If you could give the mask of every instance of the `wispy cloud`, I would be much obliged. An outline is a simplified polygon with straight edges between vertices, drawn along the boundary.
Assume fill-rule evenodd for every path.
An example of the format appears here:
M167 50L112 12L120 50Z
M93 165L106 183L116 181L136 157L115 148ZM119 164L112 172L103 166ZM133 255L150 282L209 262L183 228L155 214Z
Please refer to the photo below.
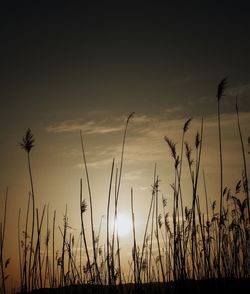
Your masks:
M89 161L87 165L89 166L87 167L91 167L97 169L102 169L105 165L105 167L109 167L110 166L111 168L111 163L112 163L110 158L106 158L102 159ZM75 166L77 168L84 169L84 164L82 163L80 163Z
M159 115L138 114L130 121L125 148L125 157L126 165L133 166L135 163L143 168L149 164L160 163L167 160L171 163L168 147L163 138L166 135L177 143L177 151L179 152L183 126L187 119L170 119L163 113ZM116 164L118 164L120 159L121 153L122 136L126 119L125 117L118 116L114 116L108 120L91 121L73 120L60 123L47 128L48 131L56 133L77 131L81 129L85 135L98 134L103 134L100 140L95 137L91 137L89 143L92 148L87 149L89 166L95 169L110 168L112 160L112 158L116 158ZM236 115L233 113L227 113L222 115L221 119L225 146L230 147L231 155L237 148L238 141L231 138L238 138L236 119ZM212 115L204 118L204 161L208 152L214 152L217 141L217 115ZM193 119L186 137L192 144L197 131L200 130L201 119ZM250 112L242 112L240 115L241 125L244 133L248 132L248 127L250 123ZM129 174L128 178L140 177L140 174ZM75 167L82 167L78 165Z
M120 131L123 127L119 125L115 126L112 126L108 125L106 121L94 122L96 121L84 121L81 119L77 119L75 120L69 120L58 123L47 127L46 130L49 132L53 133L72 132L82 130L82 131L85 135L96 134L104 134L116 132Z
M221 115L221 122L222 126L227 127L233 126L236 125L236 120L237 118L235 113L226 113ZM205 124L206 128L218 127L217 126L217 116L215 115L211 116L210 116L205 119ZM242 126L246 126L250 121L250 113L248 112L243 112L241 113L240 114L240 118L241 124Z
M242 84L238 86L233 87L229 87L227 91L227 95L228 94L232 96L247 94L249 94L250 92L250 83L244 83L246 84Z
M172 107L164 109L164 112L167 114L175 114L179 112L181 112L182 108L181 106L174 106L176 107Z
M127 163L133 164L133 162L160 162L167 157L168 151L167 146L163 138L166 134L177 143L177 151L179 147L179 144L182 133L183 126L186 120L181 119L169 120L163 117L151 117L144 115L135 120L131 124L126 147L126 157ZM225 145L228 139L228 145L231 148L236 148L239 141L232 142L232 138L238 138L236 119L236 115L233 113L227 113L222 115L221 119L224 135ZM211 144L216 144L217 132L217 115L212 115L204 118L205 145L204 150L212 149ZM193 141L197 131L199 131L201 126L201 119L193 119L191 122L190 129L187 135L187 140ZM250 112L244 112L240 114L240 119L243 132L247 132L250 121ZM121 148L119 144L115 144L109 151L109 157L112 154L119 154Z
M131 181L136 180L140 178L142 178L143 174L144 176L144 171L140 169L141 170L135 170L129 171L124 173L123 177L126 181L127 180Z

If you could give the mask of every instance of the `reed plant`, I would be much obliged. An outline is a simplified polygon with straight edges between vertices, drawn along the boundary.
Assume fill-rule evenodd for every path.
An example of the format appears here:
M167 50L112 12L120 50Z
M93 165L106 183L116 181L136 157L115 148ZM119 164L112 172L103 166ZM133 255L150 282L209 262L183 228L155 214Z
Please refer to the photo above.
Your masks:
M5 262L4 255L4 250L5 236L6 226L7 210L8 192L8 187L6 190L5 198L4 211L3 220L4 221L0 222L0 261L1 279L1 290L3 294L7 293L6 292L5 282L8 277L9 276L5 274L5 270L7 267L10 261L9 257Z
M115 160L113 159L111 171L109 189L108 195L107 212L107 217L106 221L107 227L106 226L107 235L106 240L107 255L106 259L107 263L108 281L108 285L111 285L111 273L110 256L110 237L109 228L110 224L109 220L110 212L110 206L112 187L112 182L113 178L114 166Z
M34 241L35 220L35 199L34 188L31 164L30 152L34 146L34 143L35 139L33 134L32 134L30 129L28 128L26 132L24 138L23 136L22 141L20 144L21 148L27 153L27 157L28 167L30 182L31 189L32 205L32 222L31 237L29 254L28 271L28 277L25 276L24 290L27 291L27 290L31 290L31 277L32 257ZM25 267L27 267L26 262L26 258L25 261ZM25 274L26 276L27 272L25 269ZM27 234L27 229L26 232Z
M190 127L191 119L187 120L181 130L180 153L177 148L178 144L165 135L164 139L168 146L173 163L172 204L170 197L162 197L160 202L160 184L155 165L151 196L143 232L142 242L138 241L136 227L136 212L134 206L134 189L130 189L130 197L132 228L132 242L131 247L132 259L128 261L128 272L124 270L125 266L121 264L121 249L119 232L116 224L118 216L119 200L122 181L126 140L129 122L135 113L131 113L127 118L123 135L120 161L118 167L115 166L115 159L112 160L107 197L105 242L101 241L103 216L100 220L99 230L95 234L93 200L90 179L82 133L80 133L81 146L89 200L91 235L91 245L89 245L86 233L86 213L87 207L86 200L83 196L83 182L80 178L80 197L79 205L81 229L78 241L76 242L69 222L66 208L63 220L63 227L58 227L61 234L61 247L58 251L55 247L56 211L54 211L53 222L49 221L50 216L49 207L45 218L46 205L40 213L35 207L35 199L30 157L30 152L34 145L34 137L28 128L21 144L22 148L27 152L29 173L31 189L28 200L23 235L21 233L21 209L18 216L18 239L20 282L20 291L24 292L47 287L53 288L83 284L92 284L93 287L106 284L111 288L116 285L130 282L136 285L136 289L140 290L143 283L166 282L194 279L250 278L249 213L249 197L246 152L240 122L238 102L236 98L236 117L241 147L243 172L233 187L224 187L223 158L221 118L221 100L225 93L227 79L222 79L217 88L217 111L219 142L220 185L219 196L216 201L208 194L205 171L201 174L202 169L203 135L203 119L201 119L200 127L191 143L186 140L186 134ZM0 227L0 245L1 287L5 289L4 281L6 277L3 250L6 217L7 195L6 196L4 220ZM188 168L191 187L191 196L183 186L183 174L184 166ZM184 200L191 202L184 207ZM80 257L76 256L80 245ZM113 227L109 226L113 217ZM203 211L202 201L206 205ZM41 241L45 235L45 242Z
M87 208L87 206L86 202L83 198L82 193L82 178L80 181L80 207L81 225L81 238L83 238L87 260L86 268L90 275L91 281L93 284L94 282L94 278L92 272L91 265L88 248L87 243L83 218L83 214L84 214ZM80 273L82 269L80 267ZM81 258L80 261L81 263Z
M80 135L82 150L83 159L84 163L84 167L86 175L88 189L90 206L90 214L91 226L92 240L94 263L95 272L94 277L96 279L101 283L100 273L99 270L97 260L96 245L96 241L94 229L93 210L92 200L92 196L90 182L89 175L86 158L85 154L85 150L84 148L82 132L80 132Z
M222 150L222 146L221 125L221 107L220 105L221 99L224 95L225 89L227 85L227 78L225 78L218 84L217 91L217 104L218 124L219 144L219 151L220 171L220 204L219 221L219 225L218 252L218 273L220 277L221 269L221 246L222 222L223 202L223 165Z

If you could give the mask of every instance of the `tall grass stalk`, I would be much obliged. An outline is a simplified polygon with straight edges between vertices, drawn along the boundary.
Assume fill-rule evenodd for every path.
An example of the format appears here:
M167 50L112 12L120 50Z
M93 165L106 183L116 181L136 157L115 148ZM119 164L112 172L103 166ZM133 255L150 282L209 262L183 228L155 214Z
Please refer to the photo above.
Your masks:
M8 191L8 187L6 190L5 199L4 211L3 222L0 223L0 259L1 275L1 279L2 283L1 284L1 288L4 294L6 293L5 281L6 279L4 271L5 265L4 258L4 254L3 250L4 248L5 234L6 226L7 208Z
M108 280L108 284L111 285L111 276L110 259L110 248L109 231L109 226L110 226L109 222L110 204L111 195L112 187L112 181L113 177L114 165L115 160L113 159L112 163L110 179L109 189L108 196L107 213L107 222L106 220L107 226L107 246L107 262Z
M68 225L67 210L67 206L66 204L64 219L63 218L64 224L63 232L62 249L61 258L61 262L60 267L61 265L60 278L60 286L63 287L65 283L65 252L66 234Z
M55 269L55 230L56 214L56 210L54 210L53 223L53 227L52 244L52 286L53 288L56 287Z
M124 153L125 143L127 131L128 126L129 122L133 117L135 114L133 111L127 118L127 119L124 132L122 146L121 158L120 163L119 174L117 190L116 195L117 201L118 203L118 197L120 189L121 182L121 178L122 174L123 166Z
M117 250L117 255L118 265L118 269L119 283L121 286L122 282L122 270L121 265L120 250L120 243L119 236L119 232L117 229L116 234Z
M87 208L87 206L85 200L83 200L82 191L82 178L80 181L80 208L81 226L81 232L83 239L85 248L85 252L87 257L87 268L90 274L92 285L94 282L94 278L92 272L90 259L88 249L86 237L84 224L83 219L83 215Z
M143 260L145 247L147 246L145 246L147 235L148 227L150 219L151 211L152 213L153 204L155 197L155 188L154 190L156 179L156 165L155 163L154 174L153 184L152 191L151 200L148 214L147 219L146 225L144 233L142 248L141 256L140 260L140 264L138 270L139 271L138 276L138 282L140 282L140 278L142 267ZM152 240L151 242L151 247L152 245Z
M162 276L163 283L165 283L165 275L164 271L162 258L161 253L160 244L158 220L158 195L159 189L158 191L159 185L159 180L157 176L157 178L154 186L155 192L155 204L156 210L155 208L156 214L156 237L158 250L158 254L160 265Z
M156 164L155 166L154 177L154 181L152 189L152 198L153 202L152 207L153 207L151 220L151 224L150 241L149 259L149 280L151 283L151 269L153 273L153 271L152 267L153 249L153 245L154 227L154 223L155 205L155 195L154 188L156 181Z
M127 119L124 132L122 145L122 149L120 162L119 173L118 179L116 192L115 195L115 208L116 212L115 217L115 222L114 220L115 224L117 220L117 211L119 195L121 182L122 173L123 169L124 155L125 144L127 131L129 122L133 117L135 113L133 111L132 114L131 112L127 118ZM120 253L119 240L117 237L118 250L117 248L118 256L118 260L120 260ZM121 282L121 269L119 265L120 279ZM118 235L118 231L117 229L117 233ZM120 262L119 263L120 265Z
M46 207L45 205L42 212L41 220L39 222L39 213L38 209L36 209L37 223L37 241L35 253L36 262L38 263L38 265L36 264L36 265L38 268L39 273L38 275L39 281L38 286L39 284L38 288L43 288L42 277L42 271L41 254L41 233L44 216ZM32 266L35 268L37 267Z
M197 236L196 231L197 233L196 222L196 206L197 208L198 216L200 221L200 212L197 204L198 200L197 190L198 188L198 182L200 166L201 155L202 147L203 127L203 120L202 118L201 127L201 131L200 136L197 132L195 143L196 149L196 165L195 174L193 182L193 190L192 211L192 219L193 223L192 232L192 258L193 274L193 278L197 277L197 276L199 269L200 268L195 265L195 259L197 260L198 256L197 251Z
M118 232L116 229L117 215L118 203L120 187L123 167L124 157L124 153L126 137L129 121L132 119L135 113L133 111L128 117L125 126L125 128L123 136L122 149L121 154L120 165L119 170L116 170L115 190L115 213L113 226L112 243L112 248L111 267L111 275L113 280L115 279L114 266L115 266L114 259L114 245L115 233L118 234ZM120 239L116 238L118 247L117 249L118 257L118 262L120 259L120 253L119 240ZM118 273L120 273L120 265L118 268ZM120 278L120 283L121 281L121 276L119 276Z
M115 200L114 215L112 232L112 236L111 253L111 273L112 283L115 283L116 281L115 264L115 242L116 228L117 210L118 203L117 200L117 191L118 173L118 168L116 168L115 179L115 183L114 187L115 193Z
M96 250L95 237L94 226L93 213L92 196L90 184L89 175L87 165L83 140L82 132L80 130L80 136L82 149L82 153L84 162L84 166L87 180L88 192L89 193L90 209L91 228L92 238L93 253L94 259L94 263L95 271L96 271L95 278L97 275L97 279L100 284L102 284L101 277L100 279L100 274L97 261Z
M174 280L178 280L179 262L179 254L177 254L177 252L179 244L178 231L179 231L177 227L178 213L178 199L177 186L179 182L178 169L178 168L180 161L179 157L177 154L176 147L176 143L175 143L170 139L166 136L164 138L170 150L171 156L174 160L174 183L172 186L174 195L173 200L173 210L172 214L173 222L173 236L174 240L173 249L173 270Z
M20 228L21 209L22 208L19 208L18 217L18 250L19 266L20 282L20 289L21 293L23 289L23 285L22 268L22 262L21 245Z
M208 278L213 277L213 274L211 270L211 254L210 237L210 222L208 206L208 199L206 183L205 173L203 169L203 175L204 191L205 195L206 209L206 226L205 226L207 234L207 253L208 259L207 257L208 267Z
M132 255L134 267L134 282L136 286L139 282L140 277L139 268L138 260L137 249L136 239L135 228L134 208L133 205L133 190L131 187L131 211L132 219L133 237L133 242Z
M50 285L50 275L49 258L49 242L50 238L49 223L49 205L47 205L47 228L45 240L45 248L46 246L45 252L46 250L45 266L44 283L44 287L45 289L46 285L47 279Z
M22 139L22 141L20 144L21 148L25 150L27 154L28 167L30 182L31 187L32 205L32 221L31 238L30 253L29 258L28 283L28 288L30 291L31 273L32 256L33 248L34 231L35 227L35 198L33 181L31 165L30 152L33 147L34 147L34 143L35 139L29 128L28 128L25 135ZM27 288L27 283L26 285L26 290Z
M241 131L239 113L238 102L238 98L236 95L236 103L235 103L237 119L237 123L240 139L242 152L243 162L244 172L243 183L244 191L246 195L248 212L248 218L250 222L250 206L249 195L248 180L248 176L247 172L246 161L244 145L242 135L242 131Z
M22 276L24 280L23 282L23 286L22 290L25 291L29 290L28 289L28 284L29 271L27 274L27 260L28 246L27 241L29 236L28 235L28 228L29 212L30 200L31 196L29 192L29 194L26 215L25 229L24 234L24 249L23 268L23 272Z
M227 78L225 78L218 84L217 91L217 104L218 124L219 144L219 150L220 170L220 197L219 226L219 238L218 243L219 241L218 248L218 275L220 278L221 272L221 234L222 222L223 202L223 167L222 148L221 127L221 116L220 103L221 99L224 95L224 92L227 85Z
M184 252L184 247L185 239L184 241L185 236L184 231L184 211L181 186L182 167L183 165L183 155L184 143L185 135L189 128L192 118L189 118L184 124L183 129L181 143L180 163L179 164L179 172L177 173L178 179L178 185L177 196L179 199L178 195L180 195L181 212L182 220L182 236L183 234L182 244L180 244L181 256L181 271L182 279L184 279L186 274L185 271L185 260L184 255L185 257L183 250Z

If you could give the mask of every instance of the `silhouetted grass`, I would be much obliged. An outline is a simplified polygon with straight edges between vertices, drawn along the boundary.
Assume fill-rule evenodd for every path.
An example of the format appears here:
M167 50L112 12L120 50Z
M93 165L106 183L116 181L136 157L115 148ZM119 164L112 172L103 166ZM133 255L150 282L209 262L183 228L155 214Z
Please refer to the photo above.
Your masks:
M30 152L34 145L34 137L28 128L21 145L27 153L31 191L28 200L24 231L22 238L20 224L21 213L19 209L18 224L18 240L20 279L20 291L25 292L44 288L43 293L58 291L69 292L103 293L111 291L117 293L124 292L162 293L168 289L174 294L185 290L194 293L218 293L223 290L232 293L249 288L250 266L249 191L244 143L241 131L237 99L236 103L236 114L243 160L243 175L235 185L234 189L223 186L223 157L220 102L227 82L224 78L219 84L217 90L220 167L220 189L218 210L216 201L211 202L207 193L205 171L201 181L201 161L203 145L203 118L192 144L186 141L185 136L191 124L191 118L185 122L182 131L180 155L177 150L176 145L168 136L164 138L173 160L174 182L171 186L173 195L173 208L169 207L167 199L159 200L160 180L155 166L151 200L148 212L141 247L137 239L135 227L135 214L133 200L133 191L131 187L131 215L133 227L133 240L130 266L128 271L122 271L120 256L120 239L116 225L119 195L122 179L126 138L129 122L135 113L130 114L127 119L123 136L119 168L115 168L115 160L112 161L107 201L106 230L106 241L103 247L99 244L101 229L100 223L98 235L94 231L94 209L92 203L93 198L82 134L80 136L85 174L87 182L90 206L91 238L92 246L88 246L84 219L87 206L82 194L82 179L80 179L80 201L79 205L81 229L79 240L75 245L75 239L71 232L66 208L63 220L63 228L58 227L61 234L61 248L56 251L55 244L55 234L56 212L54 212L52 228L52 239L50 235L49 208L47 206L45 237L45 243L42 242L42 228L44 224L45 205L40 216L36 208L30 160ZM190 207L184 207L185 191L182 186L183 166L187 162L192 190ZM0 225L0 246L1 286L5 294L5 268L3 256L3 249L6 218L6 204L5 207L4 221ZM197 192L199 182L203 182L204 190L205 212L201 208L201 194ZM113 204L114 212L114 226L110 229L110 211ZM77 259L78 248L81 258ZM30 208L30 198L33 204ZM30 210L32 217L29 221Z
M10 261L10 258L9 258L5 260L4 257L4 250L3 252L5 237L6 226L7 210L8 191L8 187L6 190L5 199L4 211L3 220L4 221L0 222L0 265L1 275L0 273L1 281L1 291L3 294L7 293L6 292L5 282L8 277L8 275L5 275L5 269L7 268Z
M225 293L229 294L242 293L249 293L250 288L248 279L235 279L206 279L197 281L195 280L181 280L173 282L170 282L166 284L153 282L154 283L141 284L138 288L138 285L130 283L121 285L89 285L85 284L81 285L74 285L56 289L50 288L39 290L32 291L37 294L42 293L46 294L63 293L88 293L86 294L98 293L102 294L109 293L121 294L128 293L139 293L156 294L171 293L175 294L184 293L201 294L199 293L208 294L218 294Z

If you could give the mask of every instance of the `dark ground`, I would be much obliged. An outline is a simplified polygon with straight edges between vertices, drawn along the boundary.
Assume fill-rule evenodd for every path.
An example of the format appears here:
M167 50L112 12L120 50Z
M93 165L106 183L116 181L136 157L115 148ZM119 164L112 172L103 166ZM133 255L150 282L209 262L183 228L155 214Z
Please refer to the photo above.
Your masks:
M166 284L160 283L145 284L138 286L133 285L135 284L128 284L120 286L109 286L87 285L82 285L68 286L63 288L51 289L46 289L36 290L31 293L38 294L55 294L59 293L66 294L81 293L92 294L98 293L102 294L111 293L117 294L138 293L169 293L173 294L184 293L189 294L187 293L198 294L200 293L205 294L220 294L224 293L229 294L237 294L250 293L250 279L227 279L215 280L209 279L211 280L202 280L198 281L190 280L167 283Z

